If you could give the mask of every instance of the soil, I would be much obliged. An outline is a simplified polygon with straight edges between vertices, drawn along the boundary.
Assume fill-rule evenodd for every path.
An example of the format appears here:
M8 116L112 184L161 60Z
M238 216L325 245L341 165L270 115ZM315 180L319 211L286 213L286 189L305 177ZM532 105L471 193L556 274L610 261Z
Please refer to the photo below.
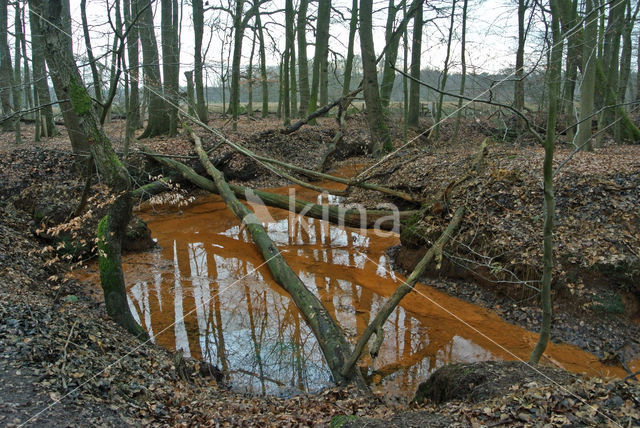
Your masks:
M359 394L353 389L334 388L317 395L301 395L291 398L245 396L231 391L201 368L202 363L173 354L151 343L139 343L107 318L102 301L64 275L71 263L86 262L91 250L65 257L53 248L56 238L38 230L48 229L58 214L73 207L85 182L69 167L75 159L64 135L17 147L11 143L12 134L3 134L0 139L0 282L0 424L10 426L159 425L292 425L415 426L522 425L537 423L591 425L615 423L632 425L640 423L640 386L632 379L583 379L559 370L543 369L544 376L532 375L513 363L478 363L463 369L475 373L473 385L460 394L433 399L421 404L383 402L380 398ZM553 335L610 358L614 364L636 357L638 330L628 314L602 313L595 310L579 319L566 298L557 308ZM277 128L275 122L242 118L238 134L226 130L224 119L215 119L213 125L258 152L311 168L318 168L325 147L336 131L333 119L321 119L319 127L308 127L288 137L269 131ZM492 308L507 320L535 329L539 314L530 295L525 301L510 293L457 280L441 279L432 284L452 294ZM415 159L414 171L444 170L432 160L450 157L451 149L422 148L404 152L402 160L385 167L393 176L378 171L375 180L419 194L427 193L429 182L442 186L450 181L426 174L417 178L402 169L406 159ZM284 184L284 180L267 173L262 166L219 147L211 155L226 166L225 173L236 182L257 186ZM367 137L361 118L351 119L346 141L353 146L337 156L354 156L347 163L372 162L364 156ZM174 139L158 138L145 142L145 149L181 156L191 156L191 144L184 135ZM47 208L58 202L62 208L41 215L18 208L27 195L48 200ZM137 185L148 181L148 162L144 154L134 154L128 164ZM106 126L116 148L122 144L124 123L116 120ZM472 122L463 134L477 143L489 127ZM60 183L59 192L32 192L47 183ZM105 195L97 191L89 207L100 206ZM465 170L466 158L452 158L451 164ZM24 126L23 141L31 141L32 127ZM173 189L183 201L196 194ZM365 198L354 190L351 201L364 202ZM214 138L205 140L207 148L214 148ZM379 200L368 196L366 202L374 204Z

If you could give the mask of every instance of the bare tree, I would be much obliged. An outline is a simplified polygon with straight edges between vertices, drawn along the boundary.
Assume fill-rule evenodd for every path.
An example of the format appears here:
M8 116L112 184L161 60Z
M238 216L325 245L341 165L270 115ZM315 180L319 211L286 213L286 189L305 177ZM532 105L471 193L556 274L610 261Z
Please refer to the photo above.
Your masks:
M423 13L423 6L418 8L414 17L414 22L412 40L410 73L412 78L410 84L409 95L408 126L412 126L416 127L419 125L420 103L420 85L416 80L420 80L422 41Z
M170 124L162 85L159 62L159 54L155 34L151 4L150 0L136 0L137 5L140 12L139 31L140 39L142 50L145 90L148 95L148 119L147 126L140 137L141 138L151 137L169 132Z
M12 95L13 79L13 74L10 51L7 39L7 31L0 31L0 100L2 105L3 115L7 117L2 123L2 129L5 131L10 131L14 129L14 120L11 116L14 111L11 99ZM0 27L6 29L8 24L8 0L1 0L0 7Z
M367 120L371 137L371 152L377 157L383 156L384 152L392 150L392 142L388 129L386 125L379 93L378 81L376 67L376 58L372 30L372 0L362 0L360 6L360 15L359 13L361 51L363 66L363 86L367 112Z
M132 204L129 175L115 153L101 126L92 101L83 83L77 67L74 61L68 34L61 33L61 28L65 28L62 8L52 6L48 0L30 0L29 4L40 20L39 25L46 44L45 55L52 73L54 84L57 88L57 93L70 100L66 106L75 113L78 123L78 129L85 137L90 136L92 143L88 148L99 172L111 189L113 196L113 201L109 207L108 213L100 222L98 228L98 248L100 273L107 311L112 319L138 337L147 337L146 333L137 323L131 314L127 300L124 278L121 262L121 245L125 230L131 216ZM74 130L68 129L70 137Z

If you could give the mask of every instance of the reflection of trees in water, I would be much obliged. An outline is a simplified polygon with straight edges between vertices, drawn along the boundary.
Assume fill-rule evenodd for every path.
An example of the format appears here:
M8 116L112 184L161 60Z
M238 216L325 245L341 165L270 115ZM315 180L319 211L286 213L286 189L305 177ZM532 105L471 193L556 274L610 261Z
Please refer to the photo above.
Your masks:
M230 377L232 385L257 393L273 393L284 387L313 391L331 384L330 372L326 367L316 339L301 318L293 302L270 278L266 270L255 270L254 262L261 263L242 228L234 226L225 230L194 235L200 242L173 241L172 265L166 266L167 251L154 253L152 267L146 278L129 288L130 304L151 334L161 331L173 322L173 338L164 333L157 342L215 364ZM375 264L367 255L370 238L353 230L334 227L320 221L296 216L270 223L266 228L270 236L280 247L307 287L316 294L351 339L358 337L369 323L371 316L384 302L385 298L373 291L376 284L361 286L358 279L365 275L379 282L386 281L387 289L399 283L383 254ZM444 333L437 328L437 338L427 334L428 320L410 313L400 306L385 326L385 339L377 359L362 358L372 383L395 382L403 389L416 384L438 366L476 345L462 343L453 333ZM188 265L190 277L183 277L180 270ZM154 283L155 293L149 291L149 283ZM162 304L173 300L173 305Z

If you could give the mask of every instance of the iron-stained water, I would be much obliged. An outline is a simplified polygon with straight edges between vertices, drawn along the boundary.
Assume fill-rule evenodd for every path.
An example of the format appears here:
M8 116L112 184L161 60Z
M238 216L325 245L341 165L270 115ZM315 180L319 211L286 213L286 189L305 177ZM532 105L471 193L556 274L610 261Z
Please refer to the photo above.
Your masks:
M316 340L288 295L276 284L245 229L217 196L209 196L186 208L149 208L142 213L159 245L156 250L126 256L124 265L130 305L136 318L148 331L153 341L171 350L182 349L185 355L209 361L226 372L233 387L246 392L289 395L300 390L314 392L331 385L331 376ZM527 359L537 338L534 334L503 321L493 312L449 296L423 284L418 284L415 291L405 297L386 323L384 341L379 355L373 362L368 355L362 360L362 370L376 388L389 395L410 396L433 370L449 362ZM399 242L396 234L380 237L369 231L335 226L320 220L297 216L284 210L257 209L269 235L308 288L319 298L353 343L386 299L405 278L391 270L385 249ZM545 361L573 371L593 374L625 375L621 370L600 364L596 357L571 346L550 344ZM326 202L323 197L296 187L296 196ZM278 189L283 194L290 189Z

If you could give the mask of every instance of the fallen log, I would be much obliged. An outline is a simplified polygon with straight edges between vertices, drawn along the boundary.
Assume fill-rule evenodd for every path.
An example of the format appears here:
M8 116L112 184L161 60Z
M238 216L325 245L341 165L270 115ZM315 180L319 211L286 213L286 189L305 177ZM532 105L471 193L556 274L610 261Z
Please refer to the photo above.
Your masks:
M309 217L325 220L338 225L371 229L380 229L398 232L400 221L409 218L418 211L405 211L379 210L348 208L330 205L321 205L298 199L233 184L229 184L231 190L239 198L264 205L288 210ZM214 182L198 174L190 167L178 161L155 154L149 151L148 155L161 164L179 171L183 177L197 186L216 194L220 193Z
M339 177L305 168L296 166L279 160L262 156L253 153L250 155L246 155L260 161L281 166L303 174L312 178L328 180L346 185L359 187L367 190L371 190L390 195L413 203L420 204L424 202L420 199L414 197L408 193L378 185L356 180Z
M362 83L357 89L346 95L341 97L326 105L321 108L314 111L311 114L295 123L290 125L286 128L280 130L280 133L287 135L296 131L306 124L315 119L325 115L327 113L332 109L342 103L343 99L352 99L356 95L363 90Z
M195 147L201 162L213 180L217 189L227 206L246 227L255 243L260 250L268 267L277 283L287 291L298 308L316 337L336 384L346 384L354 380L362 388L367 390L368 388L358 368L343 374L342 369L346 357L351 353L350 346L340 328L319 300L304 284L291 268L270 238L262 225L253 212L238 200L222 173L213 166L202 146L200 139L189 130L194 140Z
M383 325L404 296L414 289L415 284L420 277L432 261L442 258L442 250L460 224L464 213L464 207L460 207L456 211L452 219L447 227L438 239L431 247L423 257L404 283L400 285L377 313L375 318L367 327L359 339L352 354L350 355L341 372L342 374L349 373L355 366L369 340L375 332L377 336L376 345L378 348L382 342ZM377 354L377 349L373 349L372 353Z
M260 161L261 164L268 163L272 165L278 165L294 171L300 172L311 177L329 180L350 186L354 186L376 191L394 196L416 204L422 204L422 200L404 192L387 188L386 187L367 183L362 180L347 179L326 174L293 165L285 162L259 155L249 149L231 141L224 136L221 131L211 127L194 118L190 117L188 119L215 135L222 142L237 151L255 160Z

